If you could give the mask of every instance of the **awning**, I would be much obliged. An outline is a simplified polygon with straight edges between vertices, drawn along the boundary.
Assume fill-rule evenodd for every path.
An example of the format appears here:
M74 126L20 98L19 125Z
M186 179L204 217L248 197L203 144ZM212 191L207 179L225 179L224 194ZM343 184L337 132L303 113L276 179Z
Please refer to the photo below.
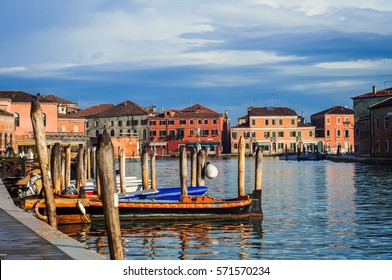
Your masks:
M198 142L194 143L187 143L187 146L191 146L196 147L198 144L203 147L203 146L206 147L217 146L221 143L217 142L201 142L197 143Z
M260 146L268 146L272 143L268 142L257 142L257 145Z

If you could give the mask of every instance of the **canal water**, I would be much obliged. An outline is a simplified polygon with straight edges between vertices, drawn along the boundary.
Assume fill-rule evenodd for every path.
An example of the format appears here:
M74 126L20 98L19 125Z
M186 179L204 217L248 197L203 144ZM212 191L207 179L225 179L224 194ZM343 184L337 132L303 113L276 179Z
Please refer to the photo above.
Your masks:
M272 158L264 158L263 167L263 199L262 206L265 218L261 221L179 222L156 221L152 222L132 222L122 223L122 233L125 258L131 260L155 259L160 260L196 259L233 260L277 259L290 260L334 260L349 259L354 260L365 259L369 260L392 259L392 166L355 163L337 163L329 161L284 161ZM209 160L218 168L219 174L216 179L205 181L209 188L208 195L219 198L237 197L237 158L210 158ZM89 226L61 226L60 229L91 249L109 257L109 251L103 224L94 223ZM178 159L163 159L156 162L157 169L158 187L179 185L179 166ZM254 158L246 158L246 190L251 193L254 183ZM127 162L127 175L141 176L140 162Z

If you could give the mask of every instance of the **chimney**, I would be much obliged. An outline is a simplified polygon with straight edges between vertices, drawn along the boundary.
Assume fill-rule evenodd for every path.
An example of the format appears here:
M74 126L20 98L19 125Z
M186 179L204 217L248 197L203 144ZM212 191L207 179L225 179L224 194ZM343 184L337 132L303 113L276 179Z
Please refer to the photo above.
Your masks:
M377 92L376 87L377 86L372 86L372 92L375 96Z

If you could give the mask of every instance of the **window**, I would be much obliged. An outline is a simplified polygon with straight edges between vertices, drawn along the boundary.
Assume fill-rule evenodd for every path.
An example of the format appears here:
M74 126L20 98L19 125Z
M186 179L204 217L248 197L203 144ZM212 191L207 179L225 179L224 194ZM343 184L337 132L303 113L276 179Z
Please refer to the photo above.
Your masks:
M252 132L252 137L255 138L256 136L256 132Z
M180 120L180 125L186 125L186 120Z
M297 132L294 131L290 132L290 137L296 137L296 133Z
M160 125L166 125L166 121L165 120L161 120L160 123Z
M281 119L279 119L279 125L283 125L283 120Z
M42 114L44 126L46 126L46 114L44 113Z
M148 125L147 124L147 119L142 119L141 121L141 125L144 126Z
M129 128L127 131L127 136L131 136L131 130Z
M380 142L378 139L376 142L376 150L379 151L380 151Z
M170 136L173 137L175 136L175 130L170 130Z
M235 139L237 138L237 132L232 132L232 138Z
M283 143L278 143L278 149L283 149L284 147Z
M385 145L384 143L385 147L385 151L389 151L389 140L385 140Z
M155 137L156 135L156 131L154 130L150 130L149 134L151 138L152 137Z
M95 127L98 127L99 124L97 120L95 123Z
M328 124L332 123L330 121L330 117L327 117L326 119L326 123Z
M278 132L278 137L284 137L284 132L280 132L282 131Z
M205 119L204 122L205 125L209 124L208 123L208 119Z
M86 128L89 128L89 122L86 122Z
M191 120L189 121L190 125L193 125L195 123L193 122L195 121Z
M160 137L165 137L166 135L166 130L160 130L160 135L159 133Z
M131 121L129 120L126 121L126 126L130 126L131 125Z
M211 132L212 136L218 136L218 130L214 129L216 130L212 130Z
M150 121L150 126L155 126L156 125L156 121Z
M337 117L337 124L341 124L341 118L339 117Z
M194 136L194 130L191 129L189 132L190 132L190 135L191 137Z
M20 118L18 113L15 113L14 116L14 125L17 127L21 126L20 125Z
M99 135L99 130L96 130L95 133L96 137L100 136Z
M243 132L243 136L246 138L249 138L250 136L250 132Z
M203 130L203 134L204 136L208 136L209 134L209 130Z
M217 124L217 120L215 119L213 119L213 124Z
M202 125L200 124L202 124L202 120L200 118L198 121L198 124Z
M276 132L274 132L276 131L272 132L272 137L274 137L275 139L276 135Z
M309 131L309 137L313 137L313 131Z
M238 148L238 144L236 142L233 146L236 151Z
M167 120L167 124L170 125L174 125L174 120Z
M252 119L252 125L256 125L256 120Z
M123 130L120 130L119 133L120 136L123 136Z
M291 125L295 125L295 119L291 119Z
M170 116L170 111L167 111L166 114L166 116Z
M138 126L138 120L133 120L133 126Z
M341 137L341 131L339 128L336 132L336 136L339 137Z
M270 133L268 132L264 132L264 136L265 138L269 138L270 137Z
M387 129L389 128L389 116L386 116L384 119L384 128Z
M326 131L326 137L330 137L330 130L328 128Z
M375 124L377 130L378 129L380 128L380 123L379 118L378 116L375 120Z
M344 137L349 138L350 136L349 130L346 129L344 132Z
M110 121L110 126L113 127L114 125L114 121Z
M265 121L265 125L268 126L269 124L269 119L266 119Z
M112 129L110 133L111 136L115 136L115 131Z
M272 119L272 125L276 125L276 120L274 119Z
M122 126L122 121L120 119L118 122L118 126Z

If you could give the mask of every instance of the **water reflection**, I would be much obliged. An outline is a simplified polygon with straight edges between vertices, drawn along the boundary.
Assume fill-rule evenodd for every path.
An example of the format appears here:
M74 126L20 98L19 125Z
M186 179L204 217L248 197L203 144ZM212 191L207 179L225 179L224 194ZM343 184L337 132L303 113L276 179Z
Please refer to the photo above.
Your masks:
M262 253L262 242L263 234L261 221L257 222L234 222L192 223L121 223L123 244L125 258L130 259L167 259L171 260L178 259L186 260L209 259L227 259L228 255L235 259L243 259L258 258ZM69 234L92 250L109 257L108 245L105 230L102 224L93 224L90 226L79 225L78 227L66 225L60 226L60 230Z
M309 162L283 161L266 158L263 164L263 222L236 221L212 222L186 222L126 223L122 224L123 241L126 259L311 259L392 259L392 166L345 163L335 163L328 161ZM206 180L210 195L219 198L233 197L237 195L237 158L224 159L211 159L218 169L220 175L214 180ZM104 225L94 224L90 228L82 227L63 230L93 250L107 256L109 255ZM177 159L157 161L158 187L179 185ZM246 158L246 191L251 192L254 184L254 159ZM128 175L140 176L140 163L134 162L128 164Z

